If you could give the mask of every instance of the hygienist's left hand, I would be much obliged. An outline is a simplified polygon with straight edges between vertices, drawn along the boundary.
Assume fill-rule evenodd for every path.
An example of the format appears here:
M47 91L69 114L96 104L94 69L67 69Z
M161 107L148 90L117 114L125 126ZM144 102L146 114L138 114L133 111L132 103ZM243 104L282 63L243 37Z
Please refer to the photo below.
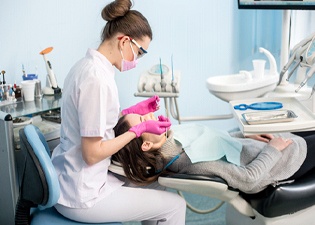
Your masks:
M140 102L135 105L123 110L122 111L122 115L131 114L138 114L143 115L148 114L148 113L157 111L159 108L159 102L160 100L158 96L156 95L146 100Z
M268 143L270 142L270 140L274 138L274 135L270 134L262 134L258 135L249 135L244 137L249 138L256 140Z
M129 129L129 131L134 132L136 135L136 137L140 137L143 133L150 133L158 135L160 135L166 132L170 129L171 123L172 122L166 121L159 121L153 120L150 120L143 122L134 126Z

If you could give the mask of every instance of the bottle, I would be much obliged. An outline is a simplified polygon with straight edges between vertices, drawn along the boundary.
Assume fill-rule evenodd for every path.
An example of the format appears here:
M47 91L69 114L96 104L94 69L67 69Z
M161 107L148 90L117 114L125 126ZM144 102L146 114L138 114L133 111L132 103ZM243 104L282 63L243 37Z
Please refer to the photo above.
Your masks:
M15 95L15 97L17 100L22 97L21 89L20 86L16 86Z

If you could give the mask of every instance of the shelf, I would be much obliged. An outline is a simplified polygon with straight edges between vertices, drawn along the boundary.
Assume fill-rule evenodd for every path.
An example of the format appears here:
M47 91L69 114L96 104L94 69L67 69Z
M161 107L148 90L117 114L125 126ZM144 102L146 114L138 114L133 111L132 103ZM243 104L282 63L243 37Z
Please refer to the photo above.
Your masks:
M36 97L34 101L27 102L23 101L19 101L9 104L0 106L0 111L10 114L13 118L18 117L31 115L36 114L43 112L60 108L61 106L62 95L54 95L52 96L44 96L41 98L37 98Z

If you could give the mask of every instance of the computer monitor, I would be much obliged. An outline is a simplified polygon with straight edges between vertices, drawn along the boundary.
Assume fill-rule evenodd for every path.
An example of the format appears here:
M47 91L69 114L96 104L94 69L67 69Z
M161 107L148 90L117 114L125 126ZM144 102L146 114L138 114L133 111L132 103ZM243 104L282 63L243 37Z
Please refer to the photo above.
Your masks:
M315 0L238 0L238 8L241 9L286 9L305 10L314 10L315 8Z

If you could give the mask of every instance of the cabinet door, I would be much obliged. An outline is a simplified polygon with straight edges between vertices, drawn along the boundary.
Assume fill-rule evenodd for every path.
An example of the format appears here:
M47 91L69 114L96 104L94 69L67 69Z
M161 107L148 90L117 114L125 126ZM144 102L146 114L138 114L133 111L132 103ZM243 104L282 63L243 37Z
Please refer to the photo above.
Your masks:
M14 224L15 208L18 196L18 187L16 170L15 161L15 151L13 145L13 124L11 115L0 111L0 173L0 218L1 224Z

